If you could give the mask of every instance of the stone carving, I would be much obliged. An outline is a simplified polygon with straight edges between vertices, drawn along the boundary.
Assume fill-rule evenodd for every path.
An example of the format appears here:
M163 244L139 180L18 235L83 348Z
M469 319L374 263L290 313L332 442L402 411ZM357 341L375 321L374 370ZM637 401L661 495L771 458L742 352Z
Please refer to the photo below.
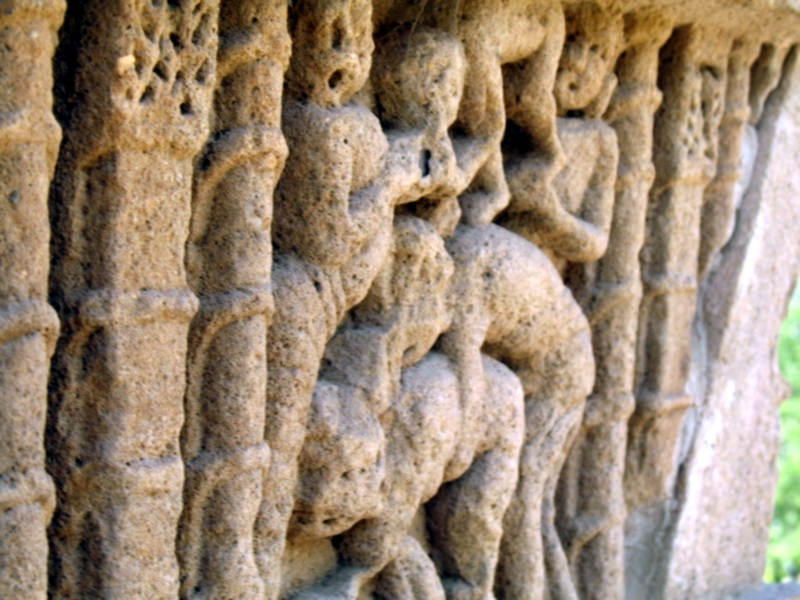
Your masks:
M594 393L588 398L580 434L573 447L560 483L560 531L566 540L574 570L578 573L576 584L581 598L623 598L624 540L622 527L625 516L623 481L628 419L634 407L633 390L636 333L641 289L638 255L644 239L647 194L654 177L654 169L651 161L653 116L662 99L656 84L659 48L666 41L669 25L659 13L642 11L625 16L625 52L616 64L617 85L604 119L614 128L619 149L619 165L616 178L614 207L607 250L599 261L570 272L569 284L589 316L596 366Z
M676 29L662 51L661 61L669 60L672 68L659 74L659 88L663 91L664 100L656 116L654 134L656 175L648 208L648 229L641 257L644 294L640 310L637 353L637 407L631 419L626 470L627 504L635 506L664 496L669 486L682 418L691 401L686 389L691 356L690 335L696 302L701 223L704 190L716 173L720 122L723 114L729 41L695 26L685 26Z
M356 597L370 579L380 572L377 587L385 597L396 597L404 587L422 587L413 597L428 598L450 596L484 598L491 593L504 513L514 489L523 425L522 392L517 378L503 365L483 355L481 382L484 395L474 412L481 425L473 450L478 457L459 478L442 487L448 480L448 464L467 429L458 369L445 354L427 351L450 323L446 299L454 264L432 226L414 217L402 216L396 220L391 256L363 304L354 311L352 321L328 344L326 365L315 393L314 410L302 462L302 490L294 521L298 535L329 536L342 533L337 549L342 567L301 598ZM443 569L443 583L436 577L426 582L404 574L398 563L411 561L424 573L436 573L432 562L410 535L417 508L433 497L427 509L431 551ZM355 375L366 374L375 385L364 388L364 378ZM343 423L346 410L358 412ZM358 350L370 348L367 360Z
M52 77L51 62L65 8L65 2L40 3L28 1L2 5L0 20L0 441L0 596L10 598L44 598L47 590L47 528L54 506L54 485L45 471L45 426L48 362L55 347L59 327L56 314L47 303L48 247L47 196L62 133L52 113Z
M616 133L598 118L604 113L617 83L612 69L622 48L623 23L620 15L602 12L597 6L585 2L566 11L566 37L553 88L558 112L557 131L566 158L565 166L548 186L542 167L528 165L541 160L533 154L518 160L509 152L513 166L508 169L512 200L507 217L501 222L541 247L565 276L579 279L572 284L587 305L593 293L594 268L580 275L567 272L579 270L566 261L577 263L598 260L608 245L617 161ZM522 505L542 502L543 542L518 541L534 529L507 518L509 564L506 568L510 584L503 597L533 597L545 583L525 580L517 572L525 569L519 562L544 553L534 568L541 570L546 565L548 587L564 597L575 597L581 580L573 581L568 565L579 575L579 556L584 545L596 534L598 516L591 506L581 506L581 498L588 496L583 486L595 487L593 478L604 478L607 461L601 466L591 463L597 451L588 437L574 453L586 452L586 463L572 465L574 472L565 474L568 485L559 516L559 533L555 526L555 497L557 484L569 447L574 443L583 414L583 403L594 381L594 364L582 345L563 348L539 343L545 366L536 376L553 381L550 352L564 362L561 368L584 376L566 380L557 388L545 388L536 395L527 395L528 413L537 412L537 418L528 421L526 434L529 440L522 454L519 499ZM576 319L573 309L562 306L558 312L572 316L573 327L583 333L585 321ZM592 494L591 498L605 511L611 499ZM551 302L570 293L554 288ZM609 444L604 439L595 444L605 449ZM542 543L543 551L531 550ZM569 330L568 320L560 328ZM584 307L591 314L594 307Z
M62 333L51 377L48 462L60 495L51 531L51 597L162 598L177 597L179 576L174 544L182 505L183 471L179 437L184 418L185 361L190 320L197 310L197 299L187 286L183 251L189 232L192 184L192 160L207 138L216 62L218 4L212 0L136 2L129 0L71 2L61 40L68 69L60 78L66 104L60 111L65 137L57 169L51 216L55 236L51 296L62 321Z
M269 486L265 486L257 535L262 573L271 578L267 586L268 598L278 593L280 561L293 504L298 458L302 447L308 413L324 348L348 310L364 299L389 249L394 205L434 192L438 180L447 170L427 163L440 160L432 153L420 163L427 131L420 130L388 140L376 116L353 98L369 75L373 43L371 33L371 5L363 0L322 0L297 6L293 19L294 52L287 77L287 97L284 103L283 125L291 154L276 193L273 278L277 306L267 341L268 373L266 439L272 451Z
M764 353L762 340L772 339L784 315L768 308L771 299L792 289L794 273L787 272L772 279L764 274L780 272L795 243L793 216L798 209L794 195L785 193L791 179L764 174L768 170L779 173L791 173L784 158L795 154L796 136L784 134L797 113L797 100L791 98L798 81L796 47L783 63L779 85L764 104L754 132L760 150L753 164L751 182L737 211L735 231L702 285L693 343L698 354L693 359L690 391L696 400L692 408L693 426L685 428L684 437L691 436L691 443L682 440L682 447L689 447L677 478L676 494L681 504L673 510L665 545L670 552L661 552L658 568L663 572L663 597L693 597L733 595L762 577L764 566L763 553L768 541L753 532L763 530L772 519L773 505L757 501L763 493L772 494L774 472L770 469L751 469L747 466L755 454L778 452L780 439L764 443L764 431L776 427L778 419L772 409L774 398L788 397L787 385L774 367L774 354ZM722 472L744 474L723 479ZM759 393L759 389L782 390L771 393ZM755 81L763 64L752 72ZM748 156L742 160L747 170ZM746 521L745 528L735 525Z
M798 257L772 262L764 255L800 225L788 197L800 184L791 168L778 169L773 148L794 148L784 133L797 121L795 61L800 12L780 3L511 0L0 0L0 266L0 596L19 598L476 599L612 599L731 594L752 583L761 546L732 560L721 576L702 576L710 522L744 530L733 517L708 519L712 485L692 480L743 458L712 453L722 406L750 407L742 393L778 396L780 387L724 383L734 357L752 356L750 374L767 363L745 349L748 330L762 353L778 323L779 301L759 333L735 316L761 311L796 274ZM753 292L756 263L769 281Z
M178 542L182 597L264 597L264 586L255 561L253 535L269 461L269 448L264 440L267 373L266 354L267 331L273 311L271 285L272 244L270 235L273 191L288 153L280 128L281 88L290 53L285 2L222 3L220 13L213 135L196 168L191 232L187 249L187 274L190 286L200 299L200 309L190 329L187 372L186 417L182 437L182 455L187 464L183 514Z
M714 259L733 232L735 205L735 186L742 177L741 157L746 129L751 111L748 101L751 67L757 56L760 47L753 40L739 39L734 42L728 57L724 110L719 127L719 155L715 176L705 189L702 212L698 273L701 279L706 275Z

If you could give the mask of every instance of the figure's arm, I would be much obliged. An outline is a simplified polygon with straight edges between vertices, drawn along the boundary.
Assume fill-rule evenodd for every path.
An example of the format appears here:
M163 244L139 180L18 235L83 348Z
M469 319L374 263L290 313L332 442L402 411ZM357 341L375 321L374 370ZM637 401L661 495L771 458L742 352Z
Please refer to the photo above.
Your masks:
M456 154L459 173L459 193L467 187L495 149L499 148L505 128L506 117L503 96L503 75L496 49L492 48L478 31L465 40L465 52L467 59L467 69L464 89L457 122L457 126L464 134L454 136L453 145Z
M595 228L596 237L593 244L593 257L587 260L598 260L605 252L608 245L615 200L615 188L618 166L619 154L616 131L602 123L600 133L600 153L581 208L581 220L587 223Z
M600 119L606 113L617 86L618 81L617 76L613 73L608 73L604 79L601 90L596 97L584 111L584 117L587 119Z
M400 374L398 365L392 365L387 350L386 340L387 336L385 331L378 327L366 327L362 329L345 329L336 334L326 347L323 364L319 378L361 390L374 415L382 415L388 408L395 392L399 387Z
M563 13L558 3L552 3L543 17L543 23L546 27L547 33L539 49L530 57L521 63L507 67L505 76L508 116L528 134L533 145L537 158L548 164L554 175L563 167L564 159L556 128L556 102L553 93L561 52L564 44L565 27Z
M376 121L374 134L380 137L385 145L381 152L381 156L368 155L367 160L382 160L381 169L371 182L361 189L352 192L349 196L349 213L351 233L351 253L360 250L365 242L372 238L387 227L391 228L391 224L395 205L419 198L414 196L414 192L420 189L420 184L423 174L420 163L420 153L422 146L421 135L397 135L386 137ZM356 164L351 168L359 168Z
M361 249L366 241L372 238L382 229L387 227L391 228L391 222L395 198L394 186L378 181L350 195L349 202L349 226L351 234L350 241L351 255Z
M542 245L553 250L560 257L572 262L590 262L602 256L607 246L608 238L608 233L596 225L573 215L564 209L554 191L548 190L546 202L538 202L538 210L531 212L530 216L534 221L537 235Z
M289 156L276 191L273 224L273 243L281 250L288 252L292 251L317 264L329 264L332 260L337 260L347 251L342 243L350 228L349 203L353 164L352 150L343 140L333 135L319 107L289 101L284 104L283 129L289 149Z
M465 306L463 310L457 310L450 330L440 338L440 349L454 365L459 382L461 417L461 425L458 442L453 457L448 464L444 476L444 481L454 480L466 471L472 463L477 445L485 392L485 380L481 350L488 325L475 318L475 313L480 312L479 307L471 307L475 310L468 315ZM468 299L462 297L456 301L469 303Z
M535 231L538 242L551 249L560 257L573 262L589 262L599 259L607 249L615 194L615 186L618 158L616 134L610 127L602 125L598 136L600 145L597 163L582 202L580 216L573 215L564 208L552 186L543 186L535 174L535 166L525 165L524 176L514 177L517 211L522 212L530 228Z

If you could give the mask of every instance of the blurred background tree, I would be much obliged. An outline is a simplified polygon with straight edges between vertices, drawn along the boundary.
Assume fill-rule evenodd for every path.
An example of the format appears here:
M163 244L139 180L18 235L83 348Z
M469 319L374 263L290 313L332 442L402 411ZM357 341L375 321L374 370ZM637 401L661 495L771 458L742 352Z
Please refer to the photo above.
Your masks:
M778 346L780 370L792 387L792 396L781 405L782 449L779 458L780 479L777 487L774 518L770 530L770 540L765 577L766 582L778 582L797 579L800 572L800 286L798 286L791 301L786 319L782 325Z

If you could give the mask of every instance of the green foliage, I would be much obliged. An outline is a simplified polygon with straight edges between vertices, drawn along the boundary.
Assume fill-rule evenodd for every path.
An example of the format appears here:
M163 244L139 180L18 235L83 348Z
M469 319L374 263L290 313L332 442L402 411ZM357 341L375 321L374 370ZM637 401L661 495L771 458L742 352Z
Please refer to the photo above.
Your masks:
M781 329L778 347L780 368L783 375L792 386L794 395L781 406L781 416L783 443L779 459L780 478L777 489L774 518L770 531L770 541L765 578L766 582L777 582L789 579L797 579L800 572L800 285L790 304L788 314Z

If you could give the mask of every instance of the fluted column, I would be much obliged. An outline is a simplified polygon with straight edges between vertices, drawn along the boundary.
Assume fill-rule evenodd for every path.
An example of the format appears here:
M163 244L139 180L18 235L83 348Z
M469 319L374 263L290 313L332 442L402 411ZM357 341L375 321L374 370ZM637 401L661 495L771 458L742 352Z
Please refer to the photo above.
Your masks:
M630 421L626 473L626 498L629 508L667 497L673 481L677 443L684 414L692 401L686 389L691 357L691 328L696 308L702 208L705 188L715 175L718 155L718 130L724 107L728 42L722 37L695 25L677 28L662 51L658 84L664 95L662 106L656 115L654 133L655 183L650 193L645 244L640 257L644 290L639 319L636 373L636 409Z
M751 67L758 55L759 45L753 40L741 39L735 41L728 59L727 74L727 87L725 95L725 108L719 128L719 158L715 177L704 191L699 259L698 264L699 274L702 279L713 265L713 260L729 238L733 230L735 207L734 188L742 177L741 158L745 132L751 112L749 101Z

